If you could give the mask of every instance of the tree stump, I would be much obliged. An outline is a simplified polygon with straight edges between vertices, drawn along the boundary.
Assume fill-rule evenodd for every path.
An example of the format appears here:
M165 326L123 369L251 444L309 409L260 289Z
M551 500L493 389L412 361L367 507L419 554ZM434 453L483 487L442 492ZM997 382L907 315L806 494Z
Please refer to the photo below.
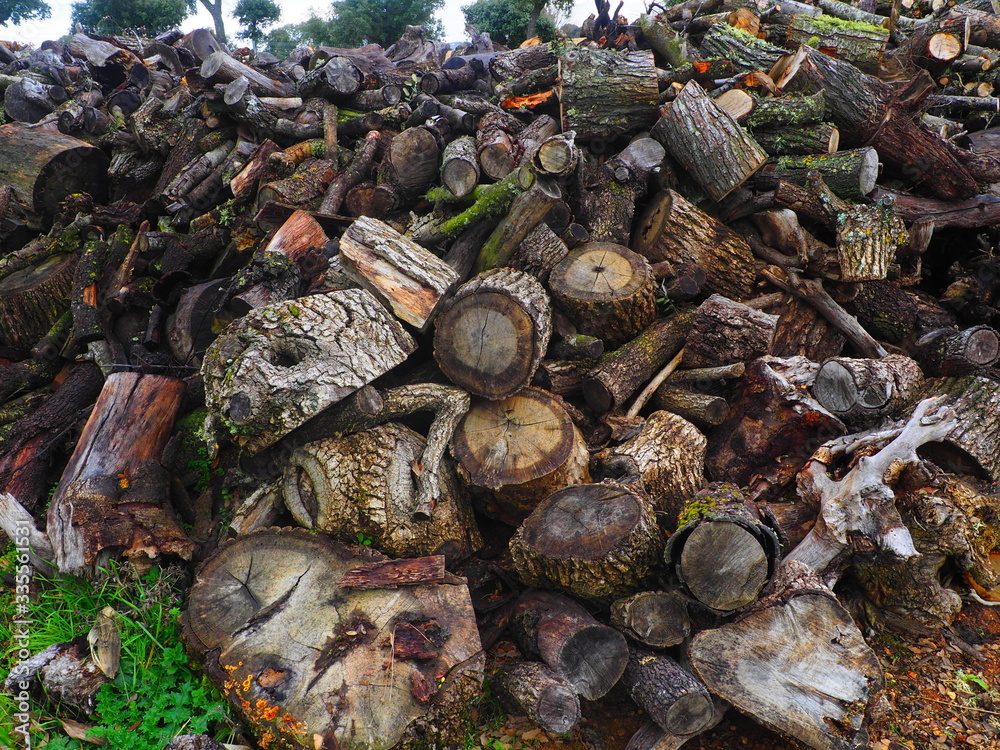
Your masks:
M583 437L558 399L538 388L526 387L516 394L500 401L477 400L456 428L452 440L452 453L459 462L459 475L469 483L490 490L486 513L516 527L534 510L538 503L557 489L590 481L588 466L589 457Z
M551 315L548 297L541 285L532 276L510 269L503 268L485 272L463 285L444 305L436 320L434 342L434 357L442 371L454 383L474 394L492 400L500 400L512 395L528 384L547 348L551 329Z
M316 414L402 362L416 346L392 315L366 290L344 290L306 297L252 310L234 324L207 349L202 368L206 391L206 403L213 413L210 426L228 436L246 450L255 452L267 447Z
M606 242L591 242L573 249L549 274L549 287L555 300L576 325L579 332L602 339L608 349L616 348L644 330L656 318L655 289L652 271L646 259L622 246Z
M317 740L351 750L383 750L414 747L429 742L460 742L464 729L462 713L481 690L484 659L466 583L447 577L443 583L363 588L341 587L340 581L384 560L379 554L363 548L348 548L303 530L267 529L239 538L202 563L191 589L188 608L181 618L188 645L207 656L207 672L253 729L261 745L313 749Z
M629 649L624 637L616 630L600 623L578 603L563 595L547 591L533 590L524 593L513 606L508 626L522 654L538 654L554 673L571 685L574 690L588 700L596 700L606 695L622 676L628 661Z
M755 600L775 572L780 546L775 532L761 521L756 509L750 505L737 487L723 484L712 486L696 494L685 507L678 521L678 531L670 538L665 554L665 560L692 599L717 612L728 613L744 608Z
M683 504L704 485L704 466L707 443L705 436L686 419L666 411L657 411L648 416L640 432L619 445L604 450L595 457L604 467L615 467L624 459L627 465L626 471L635 470L652 501L659 520L671 532L676 528L677 518Z
M523 581L529 585L558 588L582 599L606 604L615 598L637 591L662 549L663 541L647 499L636 494L627 486L611 482L572 486L557 491L539 504L510 541L510 548L514 563Z
M152 557L164 554L190 559L194 549L169 505L169 478L159 461L182 403L185 382L164 376L117 373L109 375L51 500L47 514L47 533L55 554L55 563L62 572L83 574L119 551L129 558Z
M296 521L307 528L322 531L345 543L355 543L360 534L369 539L373 546L396 557L444 554L452 561L466 558L483 544L470 507L460 493L453 472L446 467L440 471L440 493L431 515L417 513L417 487L412 468L420 462L425 442L420 435L399 424L391 422L352 434L309 443L294 450L285 463L282 489L286 504Z
M633 249L654 264L666 261L675 266L687 263L704 269L706 290L737 300L750 298L756 272L752 250L744 238L695 206L674 190L668 190L653 196L646 210L636 223L632 244Z
M25 203L36 213L51 217L57 213L60 202L70 194L85 192L91 194L97 202L107 195L107 175L109 160L102 150L75 138L47 130L35 129L19 124L10 124L0 127L0 182L11 185L19 199Z
M849 613L839 603L831 591L797 565L784 580L795 574L797 578L777 587L777 594L760 601L753 610L736 621L696 635L688 650L694 672L712 692L763 724L791 736L817 750L846 750L867 746L867 712L884 683L880 662L865 642Z

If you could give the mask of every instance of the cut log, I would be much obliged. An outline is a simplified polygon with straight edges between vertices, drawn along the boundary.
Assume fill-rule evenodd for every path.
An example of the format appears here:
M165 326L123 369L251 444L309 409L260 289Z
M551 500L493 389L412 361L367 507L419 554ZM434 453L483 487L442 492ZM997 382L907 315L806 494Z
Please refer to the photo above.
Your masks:
M562 734L573 728L580 719L580 704L576 693L568 683L543 664L534 662L515 661L503 666L489 678L490 685L506 708L516 714L525 715L533 722L552 734Z
M872 146L829 154L819 154L807 156L786 156L778 159L773 168L769 166L764 171L768 176L801 185L806 184L807 174L813 170L819 171L824 181L837 196L852 201L864 201L873 190L879 173L879 155Z
M439 258L377 219L362 217L354 221L340 239L340 255L342 267L346 274L371 292L400 319L423 332L427 331L440 305L458 283L458 274Z
M483 173L493 180L497 181L502 179L514 169L516 162L512 136L519 131L521 127L514 127L511 122L499 113L488 112L480 118L476 138L476 148L480 166Z
M562 131L575 131L578 139L588 141L596 138L607 139L649 126L655 121L658 92L658 80L651 50L646 50L623 54L612 51L574 47L559 55L559 73L561 81L559 92Z
M510 550L519 575L526 584L561 589L581 599L606 604L613 599L639 591L663 547L663 541L655 522L648 498L639 496L627 486L610 482L572 486L555 492L537 506L510 541Z
M630 340L650 325L656 317L655 290L652 271L646 259L620 245L608 242L591 242L572 249L563 261L553 268L549 276L549 287L555 300L581 333L602 339L608 349L615 348Z
M463 136L454 140L445 147L442 157L441 176L442 185L457 197L463 197L471 193L480 180L480 168L476 152L476 140L471 136Z
M68 307L68 299L73 286L74 274L78 258L74 255L55 254L35 265L15 272L0 279L0 344L25 351L29 350L43 338Z
M307 528L323 531L346 543L355 543L361 533L377 548L398 557L445 554L451 562L465 558L482 544L469 506L459 492L454 473L446 466L439 470L439 490L432 514L417 513L418 491L412 467L419 464L425 445L424 439L404 426L392 422L355 433L306 444L294 450L285 463L282 491L287 505L296 521Z
M729 613L742 609L754 602L775 573L780 547L776 533L761 521L758 511L735 485L715 484L695 494L685 505L678 519L678 529L670 538L665 554L665 560L687 595L695 601L716 612Z
M917 339L912 345L913 356L920 362L922 368L933 376L955 376L968 375L994 364L1000 359L1000 333L987 326L973 326L963 331L948 328L933 330Z
M816 750L847 750L868 744L867 713L884 683L881 667L848 613L819 581L799 569L800 583L781 587L776 595L761 602L755 610L736 621L698 634L688 649L693 670L712 692L763 724L795 738Z
M340 588L337 582L357 567L385 559L368 549L345 547L306 531L267 529L236 539L200 567L183 618L184 635L194 650L208 653L207 672L254 730L260 743L300 748L315 748L314 737L347 749L387 750L392 747L412 748L432 737L438 742L459 742L464 730L460 712L481 690L484 660L467 586L451 578L439 584L373 589ZM335 711L321 696L338 695Z
M665 411L657 411L648 416L640 432L617 446L604 450L595 457L607 470L621 466L626 474L637 473L654 504L654 508L661 523L670 531L676 529L678 515L684 503L704 485L704 465L707 442L705 436L690 423L681 417Z
M508 262L509 267L528 273L538 279L541 283L546 284L553 268L557 266L568 254L569 249L564 241L545 223L540 223L528 233L520 243Z
M426 128L416 127L407 129L394 137L390 143L380 166L378 180L379 188L387 188L393 197L390 207L394 210L410 202L417 196L423 194L438 177L438 165L440 154L438 143L431 131Z
M0 127L0 181L13 187L18 198L29 206L32 211L50 217L57 213L60 202L70 194L87 192L100 202L107 194L107 171L110 163L103 151L81 140L55 132L32 128L16 123Z
M132 558L154 558L162 554L190 559L194 549L169 505L169 479L159 462L182 402L185 382L164 376L117 373L109 376L60 480L47 511L47 532L55 553L55 562L62 572L84 574L116 552Z
M730 414L730 407L725 398L676 387L666 383L656 389L653 399L654 408L672 413L691 422L704 431L724 423Z
M378 131L370 131L356 149L351 162L330 184L319 207L319 212L327 214L337 214L349 190L370 176L379 144L380 136Z
M747 119L745 124L756 132L757 129L773 129L788 126L803 126L820 122L824 119L825 105L825 97L823 91L808 95L788 95L780 97L755 97L753 110Z
M837 248L840 265L840 281L851 282L884 279L898 249L907 246L909 235L901 219L893 215L892 206L879 202L871 206L851 206L838 215L837 238Z
M915 361L905 356L892 354L878 360L868 359L833 358L826 360L817 372L812 387L812 394L820 404L849 426L856 429L874 426L886 415L895 412L915 395L923 380L923 374Z
M470 484L490 490L490 499L485 509L488 514L514 526L520 524L542 500L554 491L570 485L589 482L588 455L582 435L558 400L541 389L526 386L516 394L499 401L477 400L456 428L452 440L452 451L459 464L460 475Z
M537 180L530 188L514 198L506 215L501 220L482 246L472 271L476 273L506 265L520 243L532 230L541 223L558 200L560 192L557 186Z
M257 70L240 62L222 50L212 53L205 59L200 68L200 75L207 80L214 80L224 83L229 83L237 80L241 77L246 77L252 89L259 95L278 97L289 97L294 95L294 89L290 84L286 84L269 77Z
M210 427L219 431L220 439L231 439L249 451L260 451L330 405L338 401L403 361L416 347L411 338L372 295L364 290L346 290L322 294L254 309L229 328L206 352L202 368L206 391L206 402L213 414Z
M629 658L629 647L624 637L616 630L600 623L580 604L563 595L547 591L533 590L524 593L513 606L508 626L522 654L538 655L556 674L572 686L573 690L588 700L596 700L606 695L622 676Z
M435 322L434 357L443 372L457 385L476 395L496 401L511 396L529 383L548 345L551 327L549 301L544 289L534 278L521 272L502 268L483 273L466 283L446 302Z
M653 136L662 142L670 155L684 167L713 200L719 201L744 182L765 163L767 156L765 151L723 110L713 101L696 81L690 81L672 103L667 107L652 131ZM707 149L714 155L712 159L703 158Z
M706 687L693 675L668 656L655 653L644 648L633 646L630 650L628 665L623 682L633 699L657 725L669 733L679 735L691 735L699 733L710 726L715 716L715 707Z
M825 15L794 14L787 28L786 40L791 48L803 44L834 50L837 58L851 62L862 69L877 72L890 35L890 31L882 26L856 20L846 21ZM814 38L819 40L817 45Z
M706 276L705 289L738 300L749 299L756 275L752 251L744 238L699 209L674 190L666 190L653 197L643 215L637 222L631 247L654 264L667 261L674 265L689 263L702 268Z
M633 640L654 649L663 649L680 644L690 635L691 623L687 610L687 605L683 598L675 594L662 591L647 591L617 600L611 605L611 623Z
M604 355L583 382L583 392L589 406L597 412L602 413L622 408L627 400L681 350L693 321L693 313L680 312L669 318L658 319L639 335L617 349Z
M821 122L805 126L770 129L755 128L752 133L755 139L767 153L773 156L790 155L805 155L837 152L839 145L839 130L831 123Z
M683 368L715 367L742 361L746 362L768 353L774 338L778 320L778 316L768 314L715 294L700 305L695 313L682 361Z

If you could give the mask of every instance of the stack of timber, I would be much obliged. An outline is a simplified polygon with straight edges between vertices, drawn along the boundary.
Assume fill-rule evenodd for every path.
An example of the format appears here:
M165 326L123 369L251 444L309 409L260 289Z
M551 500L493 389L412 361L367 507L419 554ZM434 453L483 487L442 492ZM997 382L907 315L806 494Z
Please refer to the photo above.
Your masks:
M883 626L910 636L949 627L961 609L964 579L989 592L1000 583L989 557L1000 538L1000 235L1000 128L993 128L1000 22L982 0L950 6L922 19L880 2L871 13L838 1L691 0L629 23L600 0L581 37L505 50L473 30L474 44L448 51L412 27L394 48L301 48L283 60L224 47L206 30L126 42L77 34L34 51L0 44L0 87L7 124L0 125L0 527L10 538L30 528L32 564L67 575L94 576L109 558L187 566L194 574L184 621L186 644L241 715L259 747L409 748L461 741L466 706L487 680L506 707L553 733L571 732L595 701L626 694L649 718L629 748L674 748L710 731L730 707L810 749L864 748L885 677L862 633ZM101 680L81 674L70 694L36 670L31 689L86 711Z

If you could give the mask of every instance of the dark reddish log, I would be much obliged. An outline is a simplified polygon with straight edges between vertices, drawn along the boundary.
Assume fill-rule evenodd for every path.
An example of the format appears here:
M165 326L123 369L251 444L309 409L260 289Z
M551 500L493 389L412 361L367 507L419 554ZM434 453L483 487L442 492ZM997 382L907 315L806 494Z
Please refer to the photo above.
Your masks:
M812 387L812 394L820 404L853 429L875 426L886 415L894 412L903 404L911 399L923 381L923 375L920 368L914 360L901 355L891 354L879 360L869 359L832 358L825 361L817 372Z
M577 202L576 219L589 230L591 241L606 241L626 245L631 234L636 201L645 195L649 176L660 167L665 154L663 148L658 142L650 138L638 138L616 156L599 165L587 164L583 170L578 194L575 198Z
M696 309L681 365L687 369L719 366L742 361L746 362L769 353L779 318L718 295L712 295Z
M576 485L557 491L544 500L523 523L509 543L514 563L522 580L529 585L561 589L580 599L606 604L616 598L641 590L643 583L662 551L663 541L655 520L649 499L638 494L628 486L611 482L596 484Z
M690 635L691 623L685 600L677 594L660 591L647 591L617 600L612 604L610 616L612 624L632 639L650 648L663 649L680 644Z
M538 655L558 675L572 686L574 690L588 700L596 700L606 695L622 676L628 661L629 648L625 639L618 631L597 621L586 609L569 597L549 591L532 590L523 594L513 606L508 624L510 631L523 654Z
M570 485L589 482L588 455L583 437L558 399L537 388L527 386L514 395L499 401L477 400L455 429L452 439L452 453L459 462L459 473L468 483L489 490L485 512L513 526L520 524L542 500L554 491Z
M655 653L644 648L632 646L623 682L633 699L655 723L671 734L682 735L692 735L704 730L713 722L715 709L711 696L705 686L693 675L668 656Z
M713 200L719 201L745 181L764 164L767 158L766 152L724 111L713 101L696 81L689 81L674 101L665 110L651 133L666 146L668 151L708 193ZM706 150L714 154L712 159L703 158Z
M443 583L446 577L444 555L433 555L426 557L366 563L348 570L337 582L337 588L362 590L375 589L390 589L405 586Z
M708 291L715 292L737 300L747 299L750 295L756 275L752 251L744 238L699 209L674 190L666 190L653 197L644 213L637 222L631 247L654 263L668 261L673 265L692 264L702 268L706 276L705 287Z
M529 382L547 348L551 330L551 315L548 297L541 285L532 276L510 269L497 269L481 274L465 284L446 302L435 322L434 357L443 372L456 384L476 395L491 399L502 399L514 394Z
M679 517L677 531L670 538L665 553L665 561L688 597L717 612L730 613L744 608L755 600L775 573L780 547L776 533L763 523L757 509L734 484L714 484L697 493L685 505Z
M266 173L268 169L268 161L271 155L280 149L277 144L269 140L265 140L248 156L245 164L230 181L230 188L236 201L247 202L256 196L260 180Z
M31 128L17 123L0 127L0 181L13 187L17 197L33 211L51 217L57 213L60 202L70 194L87 192L97 201L101 201L107 193L107 174L109 160L102 150L75 138L51 131Z
M619 348L602 356L583 384L583 392L589 406L599 413L621 409L626 401L644 384L648 382L683 347L693 320L693 313L682 312L667 318L657 320L642 333Z
M490 684L506 708L516 714L526 715L533 723L554 734L562 734L573 728L580 719L579 698L571 686L542 663L515 661L501 667L497 672L489 677Z
M162 376L118 373L109 376L57 487L47 513L47 532L55 552L55 562L63 572L82 572L99 563L103 555L121 552L128 557L155 557L164 554L190 559L194 549L169 506L168 476L158 464L186 390L183 381Z
M747 486L753 481L751 497L755 499L764 494L776 493L789 484L820 444L846 433L844 425L810 396L806 390L812 383L818 365L800 357L783 358L765 357L750 363L744 375L742 393L733 404L730 419L716 430L705 464L711 479Z
M553 297L581 333L600 338L608 349L616 348L633 338L648 327L656 317L655 290L652 272L646 259L620 245L609 242L591 242L575 248L557 265L551 270L548 281Z

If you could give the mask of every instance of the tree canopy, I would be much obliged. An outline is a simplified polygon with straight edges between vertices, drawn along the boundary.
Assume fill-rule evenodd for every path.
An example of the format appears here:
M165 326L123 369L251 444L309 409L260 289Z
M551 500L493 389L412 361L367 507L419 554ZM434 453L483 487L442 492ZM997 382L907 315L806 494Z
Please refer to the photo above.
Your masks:
M177 27L189 14L192 8L186 0L80 0L72 5L72 22L81 24L85 29L108 34L120 33L124 29L143 29L145 34L152 36Z
M280 19L281 9L274 0L238 0L234 10L234 17L245 27L236 34L237 38L250 40L255 50L259 42L265 38L265 28L272 25Z
M441 33L440 23L433 18L436 11L443 6L444 0L337 0L333 3L332 42L334 46L352 47L368 43L375 43L388 47L400 38L408 25L423 25L426 38L434 38Z
M529 30L532 23L534 6L531 0L479 0L473 4L462 8L466 21L479 31L489 33L493 40L514 48L529 38ZM544 41L549 41L554 38L556 29L554 20L548 15L540 14L535 22L536 30L531 36L537 35Z
M50 17L51 13L49 5L43 0L0 0L0 25L11 23L16 24L26 20L35 19L42 19Z
M297 24L287 24L272 30L266 36L266 48L278 57L285 57L294 49L301 46L333 46L335 20L327 19L314 15L306 20Z

